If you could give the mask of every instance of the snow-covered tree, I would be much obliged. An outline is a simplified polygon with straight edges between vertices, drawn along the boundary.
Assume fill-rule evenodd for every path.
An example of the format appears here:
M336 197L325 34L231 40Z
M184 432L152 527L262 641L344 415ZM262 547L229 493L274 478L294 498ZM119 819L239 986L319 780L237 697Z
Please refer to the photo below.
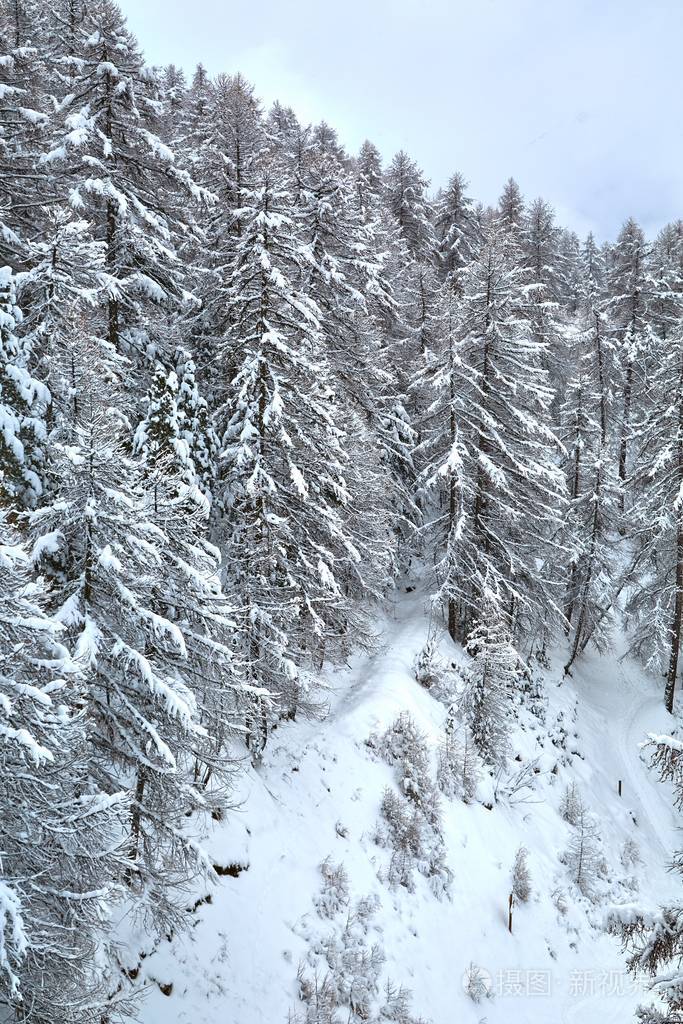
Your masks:
M435 213L439 261L441 272L451 283L451 287L458 291L461 273L464 267L473 259L478 240L478 235L472 201L467 194L468 184L461 173L456 173L451 178L446 188L438 196Z
M633 975L648 975L657 998L658 1006L641 1006L638 1011L638 1019L641 1024L676 1024L683 1012L683 903L679 900L668 903L654 912L647 908L630 908L623 915L616 909L611 918L612 930L621 934L630 953L628 966ZM683 746L677 736L663 735L650 735L645 749L650 756L650 766L658 772L660 780L673 787L674 803L679 812L683 806ZM683 873L683 854L679 851L674 857L671 867L678 874ZM666 1009L659 1008L663 1002Z
M157 364L146 402L145 414L136 429L133 441L133 449L151 467L163 466L167 470L171 467L187 484L195 483L195 467L190 454L188 443L182 435L178 405L178 379L174 370L167 371L161 364Z
M281 714L292 716L305 698L305 684L298 668L324 655L327 643L343 631L345 599L337 580L361 557L344 532L344 512L349 500L335 394L330 384L320 330L321 311L297 286L309 256L295 234L290 195L270 173L243 198L242 229L234 274L228 291L233 329L224 340L223 360L228 367L238 362L237 374L228 378L221 415L224 425L224 453L221 466L224 550L231 570L230 583L243 627L245 663L256 706L249 737L252 750L258 756L270 726L263 705L263 693L277 694Z
M109 1000L107 951L109 946L108 919L120 896L115 882L121 861L120 836L127 812L127 793L116 790L105 796L90 777L86 728L82 707L86 699L85 682L65 649L60 645L58 625L45 616L42 588L31 580L28 555L9 526L5 510L0 513L0 703L0 1015L7 1020L51 1020L56 1024L99 1023Z
M110 0L102 0L88 7L79 32L79 48L72 66L74 73L63 82L58 122L53 126L51 147L42 162L61 182L65 198L73 209L90 222L94 238L104 243L108 340L117 349L146 353L149 343L158 348L163 343L154 324L153 309L169 305L178 306L184 298L183 273L176 251L178 238L188 228L175 221L176 196L181 193L188 204L203 197L187 171L178 166L173 152L157 133L163 108L161 88L154 73L144 67L142 57L118 7Z
M509 745L509 734L514 707L518 699L520 681L523 675L522 661L512 644L511 635L497 597L491 590L486 593L481 617L468 637L466 648L473 660L467 671L466 715L476 747L485 763L495 766L503 765L507 760Z
M204 725L205 663L211 665L211 677L224 672L223 691L229 696L232 684L230 643L231 627L224 609L218 608L216 555L199 540L198 516L206 516L206 505L189 499L178 476L158 480L127 455L128 423L123 417L120 378L128 366L109 344L82 332L71 339L76 370L70 407L65 407L51 437L51 459L60 483L52 498L31 515L34 535L33 560L50 578L51 614L64 628L64 640L86 681L84 708L91 748L88 763L93 780L106 795L125 790L132 801L126 839L126 881L138 896L139 906L162 926L185 915L176 905L178 888L194 873L205 868L201 852L183 827L188 811L214 808L195 783L196 763L215 759L214 740Z
M506 183L499 199L497 215L503 230L508 234L519 235L523 227L525 212L525 205L523 196L517 183L511 176Z
M585 271L575 324L567 336L570 369L561 410L563 438L567 453L566 468L569 497L566 547L569 553L565 613L570 642L565 671L569 671L575 659L591 641L600 650L606 650L612 623L608 613L612 606L614 595L615 526L619 516L618 488L608 423L611 405L607 375L609 362L612 353L606 321L593 263L592 240L588 240Z
M417 259L431 259L435 250L435 238L432 220L432 211L427 195L428 183L418 166L402 149L395 156L385 172L385 182L387 201L390 209L398 224L411 256Z
M46 435L45 415L50 399L48 389L34 377L27 366L27 353L17 334L23 316L16 304L15 279L10 267L1 267L0 272L0 506L16 509L18 504L33 505L43 490L41 477Z
M630 460L632 445L632 423L634 414L640 411L642 388L651 342L650 286L648 280L648 249L641 227L631 217L624 225L611 252L611 263L608 279L609 301L608 308L614 340L619 378L618 475L622 490L621 507L623 512L625 497L624 490L631 473Z
M465 271L455 327L457 345L452 352L450 342L441 376L443 419L443 437L448 437L447 456L440 460L455 489L456 516L449 515L448 531L457 530L457 556L448 558L448 598L458 604L462 632L468 633L473 617L480 617L486 578L490 577L509 614L515 636L523 637L528 645L542 644L559 616L558 546L555 539L563 518L565 486L557 460L559 447L550 425L552 393L543 364L544 350L526 320L525 271L519 267L519 251L513 240L493 222L476 260Z
M677 677L683 615L683 510L681 506L683 473L683 234L675 246L666 245L660 251L660 264L650 288L657 292L659 329L655 335L646 325L650 353L645 380L647 403L633 423L633 464L631 472L633 503L629 513L628 532L636 546L638 560L626 608L634 624L633 647L653 670L666 672L665 705L672 711ZM637 332L640 298L631 328ZM623 443L620 447L620 471L622 467ZM631 364L633 369L638 365L634 354ZM636 355L641 350L634 341Z

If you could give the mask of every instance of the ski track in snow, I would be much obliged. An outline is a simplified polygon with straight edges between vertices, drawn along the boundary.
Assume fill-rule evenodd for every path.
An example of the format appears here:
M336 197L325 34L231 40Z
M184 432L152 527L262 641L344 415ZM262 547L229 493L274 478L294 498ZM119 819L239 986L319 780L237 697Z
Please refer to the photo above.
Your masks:
M570 978L576 970L624 971L619 942L597 928L605 908L575 899L558 855L566 846L571 830L556 813L565 784L574 779L598 821L615 878L626 873L618 861L624 838L636 838L641 848L640 891L631 898L654 907L680 885L665 869L678 840L668 788L658 783L641 758L638 746L648 731L664 732L672 727L659 691L634 664L591 655L575 667L574 678L560 682L562 658L545 674L552 714L562 711L571 746L581 751L554 776L549 769L561 753L547 741L539 749L532 729L515 734L515 743L525 756L545 758L540 803L496 806L493 811L444 800L443 827L454 877L452 901L437 901L421 878L414 893L391 890L376 877L389 858L372 840L383 788L395 783L391 767L370 757L364 743L371 731L385 729L402 709L409 710L433 746L438 740L446 710L413 680L413 660L428 636L429 614L424 594L402 592L387 615L376 651L367 656L355 655L349 668L327 671L331 708L324 722L295 722L274 732L262 767L244 772L241 794L244 804L207 841L215 863L249 865L237 879L223 879L213 892L213 904L202 907L189 937L164 944L141 962L149 997L142 1007L142 1024L286 1024L288 1011L296 1007L296 968L309 949L310 936L327 930L312 906L320 887L319 865L328 855L347 868L354 899L374 891L383 903L376 925L387 956L386 975L413 990L413 1012L436 1024L628 1024L644 994L632 990L618 995L570 991ZM462 993L462 974L472 960L496 976L505 971L544 971L553 980L551 997L499 995L476 1006ZM513 936L507 933L505 909L513 851L522 843L529 847L534 899L516 911ZM565 916L557 912L549 896L559 884L570 896ZM441 645L450 660L462 657L444 636ZM159 981L175 983L171 998L159 994ZM132 948L145 949L145 936L137 934ZM349 829L345 838L335 831L339 820ZM615 790L619 777L625 787L620 801ZM572 725L572 709L578 696L578 720Z

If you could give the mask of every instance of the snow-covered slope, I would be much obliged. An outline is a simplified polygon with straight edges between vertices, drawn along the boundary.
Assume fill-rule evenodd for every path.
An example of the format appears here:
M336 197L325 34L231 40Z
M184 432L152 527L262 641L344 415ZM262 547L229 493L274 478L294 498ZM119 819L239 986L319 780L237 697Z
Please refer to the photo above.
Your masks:
M486 1021L490 1024L627 1024L643 994L626 973L619 943L602 928L609 904L633 901L656 905L678 885L665 866L677 842L669 794L641 761L638 745L647 732L671 729L658 692L631 662L590 656L570 679L561 682L561 660L544 671L546 698L534 714L524 710L514 730L509 775L529 765L534 787L506 795L504 780L485 779L473 804L442 798L442 825L451 892L438 898L427 878L414 871L414 890L388 883L390 851L375 841L384 788L397 788L395 770L365 744L371 734L381 734L402 711L408 711L425 735L435 760L447 707L416 682L412 665L428 634L429 621L423 596L404 593L382 624L377 653L329 676L331 710L323 722L293 722L274 733L262 767L243 772L239 809L205 841L215 863L228 872L193 913L191 933L153 947L143 935L134 936L128 958L148 992L140 1013L145 1024L278 1024L306 1018L296 976L300 963L309 982L323 986L330 955L347 964L342 979L358 986L357 973L378 978L380 990L388 979L412 991L412 1014L438 1024ZM567 785L574 782L596 818L605 862L592 900L580 894L559 857L571 842L573 829L558 812ZM520 844L529 850L532 900L515 908L512 935L507 930L507 906L512 862ZM466 993L463 979L472 965L486 972L493 995L477 1003ZM454 663L465 658L444 636L441 650ZM632 865L623 848L630 839L638 845L640 862ZM373 1020L386 998L370 992ZM325 887L320 866L329 862Z

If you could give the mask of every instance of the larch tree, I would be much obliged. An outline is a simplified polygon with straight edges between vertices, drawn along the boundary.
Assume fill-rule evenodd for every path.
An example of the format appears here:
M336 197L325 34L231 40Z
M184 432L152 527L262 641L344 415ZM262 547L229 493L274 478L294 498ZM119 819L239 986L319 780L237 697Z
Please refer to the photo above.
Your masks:
M402 149L394 157L385 172L385 182L387 203L399 227L411 255L414 259L428 259L432 257L435 249L435 239L431 206L427 194L428 183L419 167Z
M28 556L2 509L0 515L0 726L0 1013L5 1020L49 1020L59 1024L100 1024L105 1010L118 1020L116 1001L110 1000L111 914L122 895L115 882L123 856L120 834L129 809L125 790L102 793L90 775L86 724L82 708L87 698L85 681L60 640L60 629L45 613L45 594L31 576Z
M45 414L50 401L50 394L44 384L34 377L27 365L27 352L17 333L23 317L16 303L15 277L9 267L1 267L0 272L0 505L7 509L33 505L43 491L42 476L46 437Z
M509 752L509 739L514 707L519 695L520 681L524 673L522 662L512 643L512 637L498 598L494 591L487 588L482 603L482 617L476 623L467 639L466 650L473 657L466 674L465 713L477 750L485 763L495 767L504 766Z
M464 514L460 525L460 582L461 628L466 634L481 613L481 599L488 577L504 603L515 637L524 637L527 645L543 647L546 633L559 618L559 534L565 507L565 483L556 458L561 449L551 427L552 392L543 363L545 350L533 333L526 316L525 274L515 242L495 221L490 224L476 260L469 265L463 277L463 295L458 307L457 344L459 415L458 435L463 457Z
M94 783L108 796L125 790L131 803L125 841L125 868L120 877L136 895L139 909L163 929L186 920L178 896L192 874L209 869L201 851L184 826L187 812L210 809L194 778L194 765L209 741L202 719L202 703L195 682L202 669L195 659L188 629L182 611L203 578L210 590L216 577L215 557L195 543L195 531L178 535L178 515L170 517L168 503L178 502L178 483L172 476L163 493L128 454L128 428L120 384L127 364L109 343L81 328L71 337L70 350L76 352L74 380L68 352L63 369L71 388L55 390L65 398L51 435L51 459L60 485L32 516L33 562L50 580L50 613L63 626L65 643L85 679L87 698L84 703L90 746L87 766ZM226 672L226 688L231 682L228 652L219 653ZM183 528L192 529L186 506L181 509Z
M435 205L435 224L438 242L438 254L441 273L458 293L460 286L460 278L462 271L473 258L478 240L478 232L475 219L473 202L467 194L468 183L462 174L456 172L450 179L446 189L441 192Z
M204 196L187 171L178 166L173 152L157 135L163 106L161 90L154 73L147 68L117 6L110 0L101 0L90 8L80 28L80 43L73 78L63 82L59 121L53 125L51 145L42 162L59 180L65 201L90 224L94 239L103 242L107 285L105 297L109 341L116 349L146 357L164 344L155 320L154 311L181 304L184 297L183 275L176 248L185 227L174 220L175 194L181 191L189 203Z
M333 634L344 599L337 577L339 564L361 558L343 531L344 511L350 498L344 477L344 456L335 395L330 382L321 336L321 311L297 285L310 257L296 233L291 196L270 170L242 197L243 225L234 273L228 291L232 329L225 338L223 361L228 370L222 409L224 449L219 472L226 560L231 567L230 584L240 622L248 684L254 696L254 710L249 729L249 743L253 756L259 757L270 728L269 695L277 699L278 714L291 717L307 703L304 667L323 657L329 629Z
M634 625L632 645L650 667L666 673L665 706L672 712L677 678L683 618L683 513L681 507L683 474L683 233L679 232L672 246L670 232L661 238L657 248L656 265L649 286L657 296L657 333L652 337L649 324L645 327L651 358L647 360L644 384L648 401L631 424L628 439L634 447L633 465L630 473L633 501L629 514L628 534L636 549L638 571L631 581L626 610ZM627 344L633 343L636 355L640 352L639 315L631 323L633 334L627 333ZM643 365L634 356L631 361L632 373ZM642 307L639 297L636 312Z
M624 224L611 253L611 264L608 277L609 313L617 357L620 397L620 421L618 429L618 475L622 491L620 499L622 514L625 508L625 495L630 474L630 458L632 442L632 418L638 413L651 340L650 287L648 280L648 250L642 230L632 218Z

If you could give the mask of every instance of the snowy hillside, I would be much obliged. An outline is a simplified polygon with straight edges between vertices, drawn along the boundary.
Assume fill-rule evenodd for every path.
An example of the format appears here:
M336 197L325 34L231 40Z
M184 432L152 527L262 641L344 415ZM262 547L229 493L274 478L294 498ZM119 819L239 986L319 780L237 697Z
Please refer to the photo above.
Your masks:
M678 885L665 869L675 846L675 821L668 793L641 761L639 743L647 731L662 731L665 718L660 696L632 663L594 657L584 661L572 680L561 681L559 663L544 672L544 695L537 700L537 715L523 710L513 741L515 759L497 783L486 775L473 803L441 797L442 829L450 878L449 893L436 895L429 879L413 869L411 889L389 881L391 851L376 841L385 787L398 791L395 769L368 747L366 739L383 734L401 712L408 712L428 741L434 774L447 708L415 681L413 664L428 635L429 621L422 596L404 593L382 627L378 653L331 677L330 713L323 722L300 722L280 728L260 769L244 772L241 796L245 806L207 840L213 861L227 872L194 913L191 934L151 949L142 935L135 938L140 978L146 982L143 1024L275 1024L306 1019L296 974L302 964L304 983L334 975L342 1004L370 978L368 1004L374 1014L383 1006L387 980L412 991L412 1015L439 1024L486 1021L490 1024L618 1024L631 1018L642 991L626 971L619 943L603 930L608 906L635 900L657 907ZM591 898L582 895L559 856L570 847L575 828L559 815L564 793L573 783L595 818L599 835L595 849L605 865L597 870ZM531 900L515 905L512 936L506 930L513 860L520 844L529 850ZM465 990L470 967L481 968L493 994L477 1003ZM511 793L510 777L531 765L531 785ZM368 897L375 905L355 920L344 938L347 915ZM374 993L368 953L374 945L382 954ZM445 637L441 649L453 661L467 660ZM347 956L365 947L365 962ZM338 1015L319 1020L347 1020L343 1005ZM346 969L338 967L346 947Z
M683 851L677 829L683 810L683 705L683 219L641 224L629 213L614 238L579 237L543 196L525 195L507 155L491 165L502 185L498 199L463 174L471 158L446 122L433 137L464 162L432 182L411 152L385 153L323 120L308 124L283 97L268 103L238 68L207 64L150 66L115 0L0 0L0 1024L628 1024L680 1024L683 1019ZM432 108L431 98L408 108L392 99L404 137ZM220 42L217 5L199 4L192 20ZM314 5L329 22L323 38L339 45L335 5ZM258 51L269 21L259 7L248 41ZM482 112L477 145L491 138L489 115ZM374 72L361 86L368 95L386 87ZM470 81L460 111L477 109ZM532 38L529 67L547 50ZM651 192L637 175L645 213Z

